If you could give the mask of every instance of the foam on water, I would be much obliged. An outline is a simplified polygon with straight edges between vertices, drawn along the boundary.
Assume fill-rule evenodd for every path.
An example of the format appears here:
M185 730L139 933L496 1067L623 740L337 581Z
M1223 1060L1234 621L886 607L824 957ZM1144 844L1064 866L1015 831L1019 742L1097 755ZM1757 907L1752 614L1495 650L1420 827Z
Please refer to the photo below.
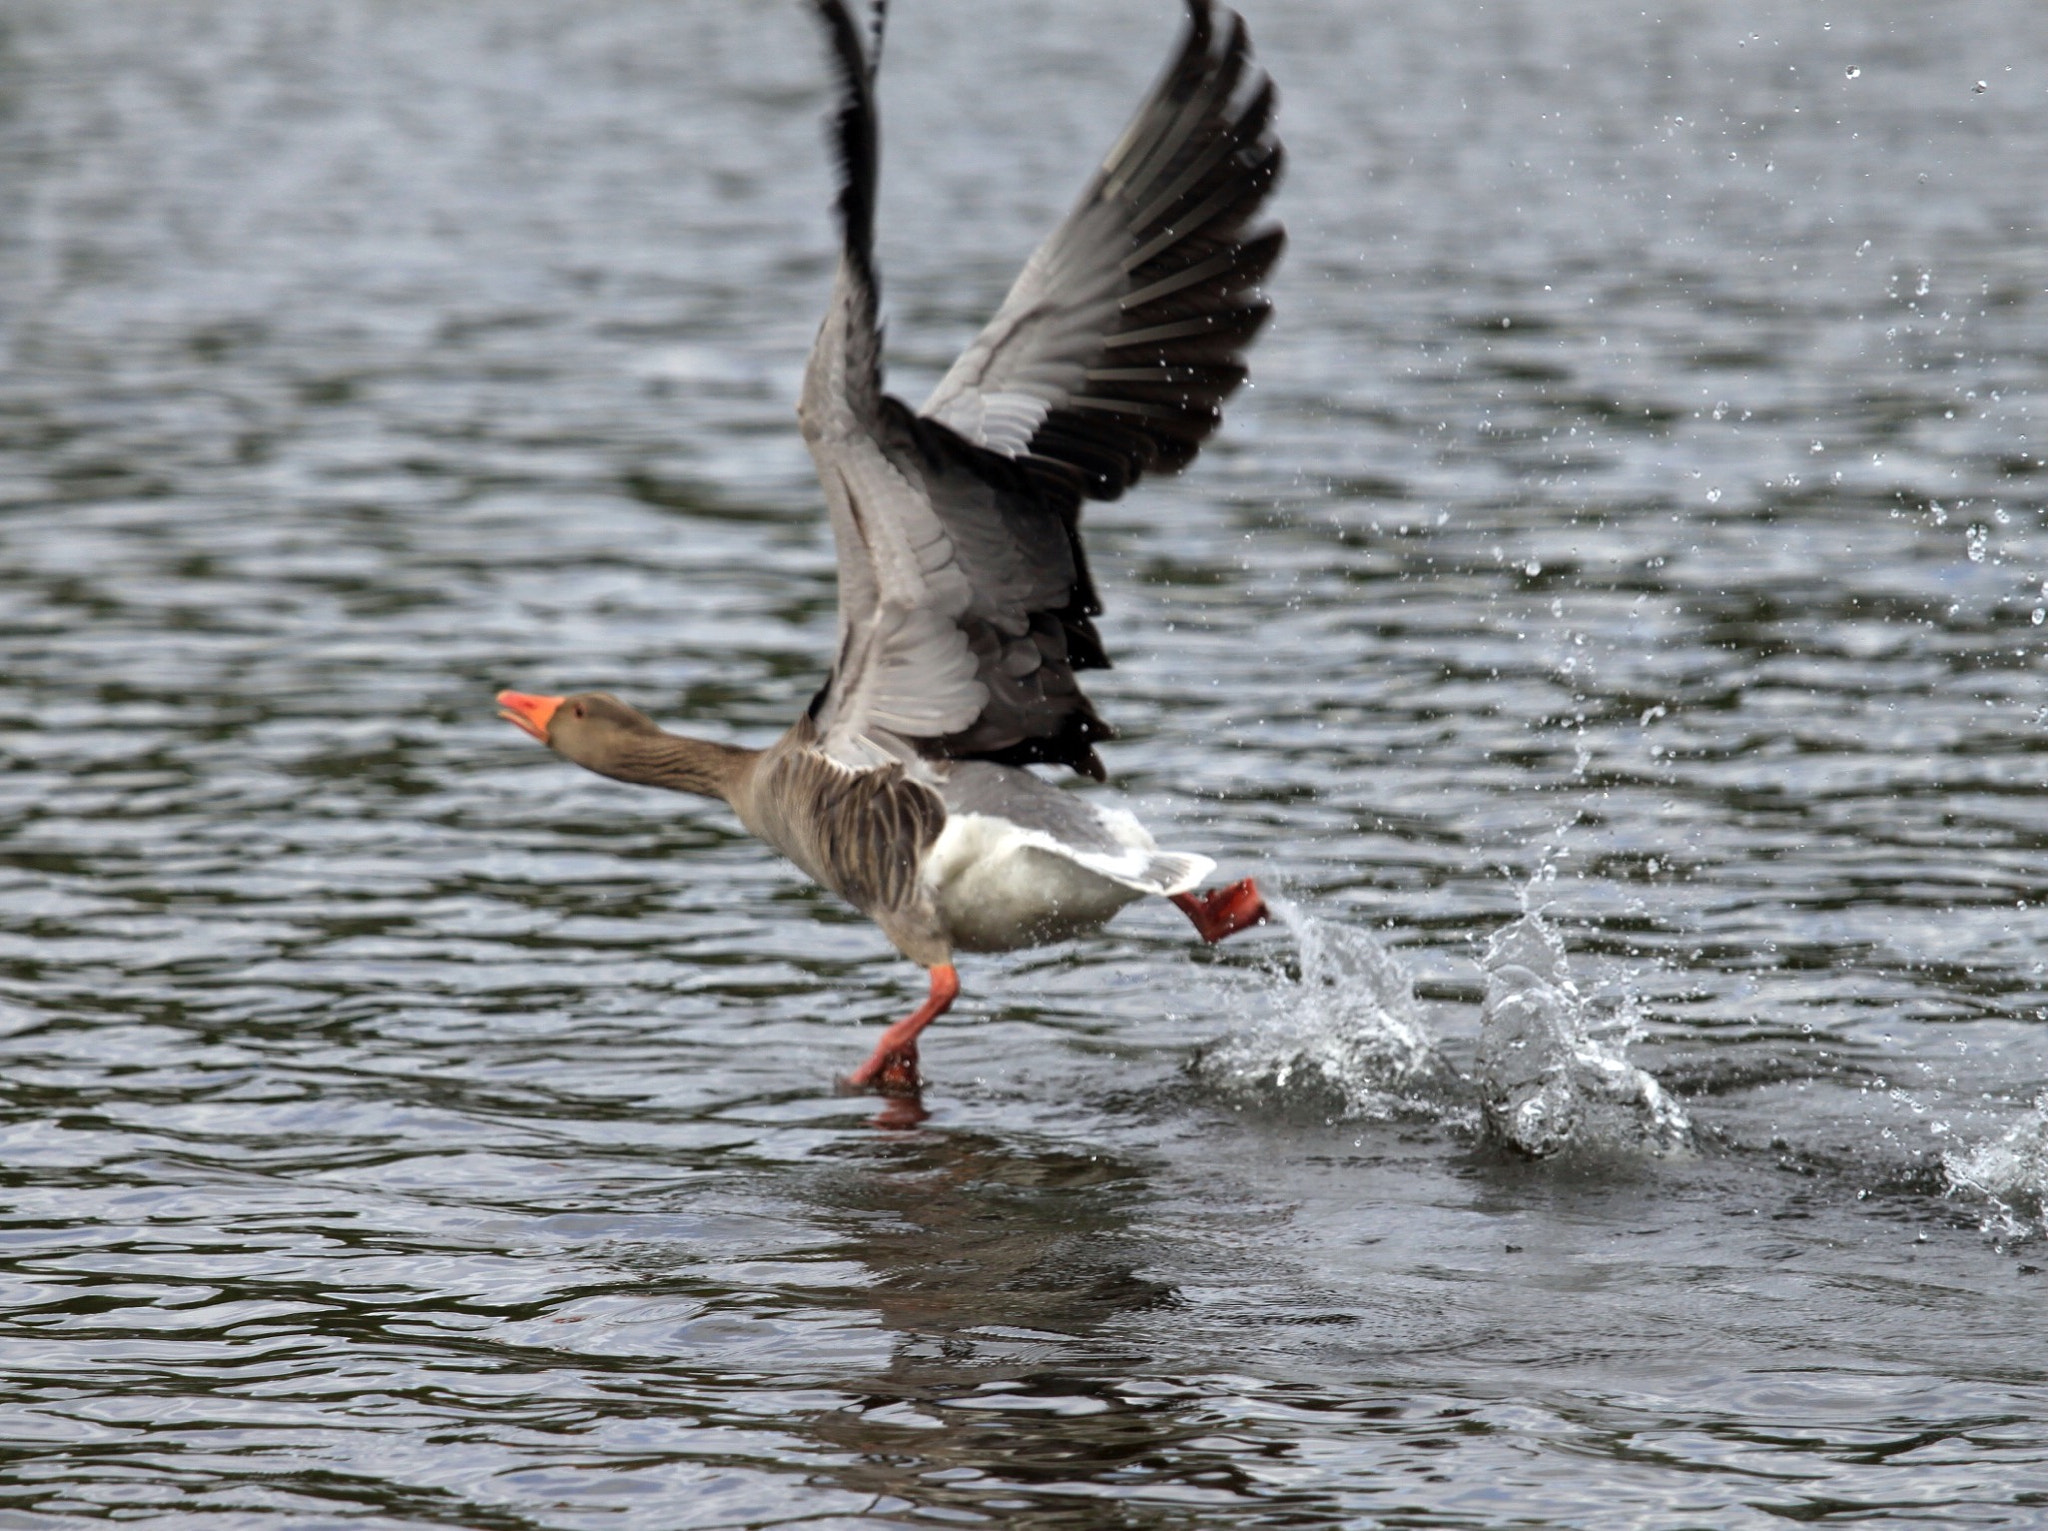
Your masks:
M1346 1119L1442 1114L1441 1086L1451 1078L1416 1002L1409 972L1397 957L1368 932L1308 914L1284 900L1268 897L1269 909L1293 938L1298 958L1298 978L1277 967L1259 970L1243 987L1259 1012L1250 1027L1203 1051L1195 1065L1200 1076L1227 1089L1308 1097Z
M1943 1167L1951 1194L1982 1199L1988 1205L1983 1225L1986 1232L2011 1242L2048 1232L2048 1092L2037 1098L2029 1114L2000 1137L1966 1152L1944 1154Z
M1637 1031L1635 1014L1627 1006L1602 1016L1572 981L1562 941L1532 911L1493 934L1486 953L1487 984L1478 1061L1485 1123L1496 1138L1530 1156L1549 1156L1571 1145L1674 1150L1689 1143L1690 1124L1685 1112L1650 1074L1626 1060L1625 1049Z

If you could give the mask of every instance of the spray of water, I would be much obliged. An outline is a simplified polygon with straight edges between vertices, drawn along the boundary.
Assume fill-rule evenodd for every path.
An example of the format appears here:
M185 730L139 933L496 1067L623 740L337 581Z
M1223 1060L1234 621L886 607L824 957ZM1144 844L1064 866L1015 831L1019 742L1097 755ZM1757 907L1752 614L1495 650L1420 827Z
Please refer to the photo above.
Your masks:
M1469 1118L1472 1083L1446 1064L1415 999L1411 977L1397 956L1368 932L1317 917L1281 899L1268 903L1295 945L1299 976L1277 967L1230 973L1232 1008L1249 1014L1249 1024L1204 1051L1194 1063L1198 1075L1225 1092L1310 1107L1338 1119ZM1537 914L1531 911L1494 934L1486 952L1487 986L1476 1071L1484 1127L1493 1138L1531 1156L1550 1156L1570 1146L1669 1152L1690 1143L1687 1115L1650 1074L1626 1060L1625 1049L1638 1030L1632 1009L1597 1005L1573 984L1562 943Z
M2014 1242L2048 1232L2048 1093L2038 1097L2028 1115L1997 1139L1970 1150L1948 1153L1942 1160L1950 1194L1981 1200L1988 1207L1983 1223L1984 1231L2003 1241Z
M1283 899L1268 898L1269 908L1295 941L1299 978L1277 969L1263 970L1243 980L1240 998L1253 1013L1252 1024L1202 1053L1195 1067L1206 1080L1226 1090L1296 1098L1348 1120L1443 1114L1434 1089L1449 1078L1415 998L1409 973L1396 956L1367 932L1310 915Z
M1571 1145L1673 1151L1690 1142L1690 1124L1685 1112L1650 1074L1629 1062L1624 1051L1637 1032L1636 1015L1626 1008L1599 1015L1571 979L1563 943L1533 910L1494 934L1486 952L1487 983L1478 1060L1484 1119L1496 1139L1531 1156L1550 1156Z

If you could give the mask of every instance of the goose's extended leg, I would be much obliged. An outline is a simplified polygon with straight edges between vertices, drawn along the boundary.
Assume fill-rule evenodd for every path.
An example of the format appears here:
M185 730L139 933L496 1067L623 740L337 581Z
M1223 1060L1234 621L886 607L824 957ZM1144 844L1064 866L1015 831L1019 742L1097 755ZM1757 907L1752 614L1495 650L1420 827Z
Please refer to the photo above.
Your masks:
M1228 886L1206 892L1175 895L1171 900L1188 917L1202 939L1212 944L1270 918L1268 909L1252 878L1247 878Z
M908 1017L886 1029L868 1060L845 1079L851 1089L874 1089L887 1094L914 1094L919 1088L917 1039L922 1030L951 1006L960 991L957 972L949 963L930 967L930 990L924 1003Z

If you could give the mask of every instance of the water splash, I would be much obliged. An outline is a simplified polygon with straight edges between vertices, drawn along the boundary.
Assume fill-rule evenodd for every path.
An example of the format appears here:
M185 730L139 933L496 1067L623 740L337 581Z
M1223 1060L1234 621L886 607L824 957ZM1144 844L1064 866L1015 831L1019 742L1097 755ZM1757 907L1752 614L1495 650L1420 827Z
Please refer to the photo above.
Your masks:
M1249 1029L1206 1049L1196 1061L1197 1073L1212 1083L1234 1091L1273 1094L1309 1101L1343 1119L1387 1119L1397 1116L1442 1115L1444 1106L1427 1098L1430 1088L1449 1077L1415 999L1410 974L1398 958L1368 932L1307 914L1284 900L1268 897L1269 909L1294 939L1299 965L1298 979L1275 967L1257 972L1246 987L1264 1011Z
M1688 1116L1649 1073L1627 1061L1624 1050L1637 1033L1637 1016L1626 1006L1603 1017L1573 983L1562 943L1533 910L1492 935L1485 960L1488 979L1478 1060L1486 1124L1498 1139L1535 1157L1549 1156L1573 1144L1671 1151L1685 1146L1691 1137Z
M2037 1098L2030 1113L2001 1137L1968 1151L1945 1154L1942 1161L1950 1195L1976 1196L1989 1204L1983 1231L2005 1241L2014 1242L2048 1232L2048 1092Z

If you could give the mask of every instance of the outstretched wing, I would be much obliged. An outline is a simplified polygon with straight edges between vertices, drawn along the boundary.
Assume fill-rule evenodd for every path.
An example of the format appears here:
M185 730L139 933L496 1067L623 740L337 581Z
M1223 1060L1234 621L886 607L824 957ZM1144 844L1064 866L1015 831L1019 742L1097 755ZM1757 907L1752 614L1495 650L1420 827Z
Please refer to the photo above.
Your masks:
M1102 404L1147 421L1172 415L1183 450L1146 446L1110 490L1079 452L1027 451L942 418L921 417L881 390L878 290L871 253L877 148L872 64L846 0L814 0L831 40L843 97L835 128L842 183L838 205L844 245L830 306L809 362L799 413L830 511L838 553L840 620L835 670L809 710L822 749L857 769L915 755L1063 763L1100 778L1093 742L1112 735L1081 691L1074 672L1108 664L1091 619L1099 611L1078 533L1079 494L1120 490L1142 467L1184 464L1215 422L1216 404L1244 374L1237 357L1266 312L1253 288L1279 248L1277 231L1231 245L1227 267L1190 276L1223 253L1220 230L1242 227L1251 210L1216 215L1218 167L1233 157L1210 121L1252 122L1259 184L1236 197L1257 206L1277 164L1277 149L1264 139L1272 91L1261 81L1235 116L1230 111L1249 58L1240 22L1217 50L1207 0L1190 0L1196 20L1180 56L1077 211L1026 269L1077 269L1074 256L1048 256L1081 221L1116 283L1089 345L1123 344L1142 359L1171 351L1170 364L1144 362L1151 384L1109 379L1121 393L1104 393L1085 377L1043 409L1029 443L1069 428L1056 422ZM1101 232L1104 210L1122 207L1108 183L1148 186L1192 219L1186 237L1119 215L1122 243ZM1163 343L1118 322L1120 312L1156 315L1186 305L1211 342L1231 328L1228 354L1187 335ZM1053 333L1028 316L1008 323L1020 344L988 346L1003 315L976 346L1045 372L1030 336ZM1136 395L1157 384L1172 398ZM1185 251L1216 246L1188 263ZM1173 277L1156 274L1178 258Z
M1253 61L1243 19L1204 0L1188 0L1189 24L1176 56L1068 217L1032 255L997 313L939 383L922 412L967 439L1097 498L1113 499L1145 472L1184 468L1220 421L1220 404L1245 378L1244 354L1271 308L1258 287L1285 242L1280 228L1252 226L1283 165L1283 151L1272 130L1274 87Z

